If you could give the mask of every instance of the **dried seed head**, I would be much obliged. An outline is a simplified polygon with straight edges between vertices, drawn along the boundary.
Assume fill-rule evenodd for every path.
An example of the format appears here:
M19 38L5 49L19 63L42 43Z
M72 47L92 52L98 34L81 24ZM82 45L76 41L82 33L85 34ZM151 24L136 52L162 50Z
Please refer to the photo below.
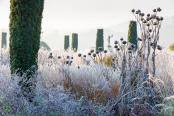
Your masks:
M99 54L99 51L97 49L96 54Z
M118 48L118 45L115 45L114 48Z
M150 17L150 14L148 12L147 17Z
M71 59L70 63L74 62L72 61Z
M86 55L83 55L83 57L86 57Z
M150 43L150 46L154 46L154 43Z
M132 53L132 51L128 51L128 53Z
M118 42L119 41L115 40L114 44L118 44Z
M147 23L146 19L145 21L144 19L143 23Z
M157 21L160 21L160 19L158 15L156 18Z
M61 56L58 56L58 59L61 59Z
M88 55L90 56L91 54L89 51Z
M135 9L130 10L134 13L135 11Z
M104 50L104 53L107 53L107 50Z
M144 18L141 18L141 21L144 21Z
M145 16L145 14L143 13L141 13L141 16Z
M112 61L115 61L115 58L112 58Z
M132 50L132 47L128 47L128 50Z
M73 59L73 57L70 58Z
M97 54L93 53L93 57L96 57L96 55Z
M156 26L157 24L157 22L155 22L152 24Z
M149 29L149 32L152 32L152 29Z
M71 56L66 56L67 59L71 58L69 57Z
M153 9L153 12L157 12L157 10L155 9Z
M135 48L135 45L133 44L131 44L132 49Z
M124 41L121 43L125 44L128 42Z
M92 49L89 51L92 53L95 51Z
M103 50L103 47L98 47L98 50L101 51Z
M142 41L142 39L138 37L137 39L138 41Z
M48 57L48 59L52 59L53 57L51 52Z
M117 51L120 51L120 48L117 48Z
M165 19L162 17L160 17L160 20L163 21Z
M162 10L159 6L157 9L158 12L161 12Z
M121 38L119 39L122 41L125 39Z
M157 45L157 49L160 50L162 50L162 47L159 45Z
M66 64L69 64L69 61L66 61Z
M80 53L79 52L78 57L81 57L82 54Z
M150 23L147 23L147 26L150 26Z

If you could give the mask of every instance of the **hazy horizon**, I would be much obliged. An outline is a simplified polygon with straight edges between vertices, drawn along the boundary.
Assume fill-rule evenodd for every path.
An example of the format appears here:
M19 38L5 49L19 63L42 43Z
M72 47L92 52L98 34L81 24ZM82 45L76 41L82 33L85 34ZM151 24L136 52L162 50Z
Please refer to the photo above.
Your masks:
M135 19L130 11L132 8L139 9L146 13L151 12L153 8L161 7L162 9L161 16L168 17L174 15L173 10L174 12L174 0L130 0L93 0L45 0L45 6L43 14L42 31L42 36L41 40L47 42L52 49L56 49L63 48L63 35L70 35L73 33L80 33L79 40L79 49L86 49L95 46L95 35L94 31L98 28L107 28L107 30L111 29L110 27L121 23L121 24ZM10 6L10 0L0 0L0 12L1 16L0 21L0 32L4 31L8 31L9 20ZM116 30L112 29L112 31L106 31L105 35L105 39L107 39L107 35L115 32L119 32L119 29ZM89 41L87 38L83 37L87 33L91 34L89 32L93 33L89 37ZM124 33L123 37L126 37L125 32ZM116 36L122 36L117 34ZM80 34L84 32L85 34ZM93 40L93 42L90 41Z

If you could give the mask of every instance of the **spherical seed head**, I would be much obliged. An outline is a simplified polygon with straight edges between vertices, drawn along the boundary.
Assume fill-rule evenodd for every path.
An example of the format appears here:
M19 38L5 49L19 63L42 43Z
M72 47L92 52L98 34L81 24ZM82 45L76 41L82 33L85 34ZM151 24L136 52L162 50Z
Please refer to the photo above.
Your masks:
M134 13L135 11L135 9L130 10Z
M141 21L144 21L144 18L141 18Z
M148 12L147 17L150 17L150 14Z
M118 42L119 41L115 40L114 44L118 44Z
M159 45L157 45L157 49L160 50L162 50L162 47Z
M147 23L147 26L150 26L150 23Z
M141 13L141 16L145 16L145 14L143 13Z
M88 55L90 56L91 54L89 51Z
M132 53L132 51L128 51L128 53Z
M150 43L150 46L154 46L154 43Z
M71 64L73 61L70 61Z
M148 17L150 18L150 20L154 17L152 16Z
M97 54L100 52L97 50L96 53Z
M115 61L115 58L112 58L112 61Z
M89 51L92 53L95 51L92 49Z
M159 6L157 9L158 12L161 12L162 10Z
M58 59L61 59L61 56L58 56Z
M70 58L73 59L73 57Z
M104 53L107 53L107 50L104 50Z
M157 12L157 10L155 9L153 9L153 12Z
M160 19L158 15L156 18L157 21L160 21Z
M125 39L121 38L119 39L122 41Z
M114 48L118 48L118 45L115 45Z
M81 57L82 54L80 53L79 52L78 57Z
M135 14L139 14L139 11L136 11Z
M69 57L71 56L66 56L67 59L71 58Z
M152 32L152 29L149 29L149 32Z
M128 42L124 41L121 43L125 44Z
M96 55L97 54L93 53L93 57L96 57Z
M52 59L53 57L51 52L48 57L48 59Z
M157 22L154 22L153 25L157 25Z
M69 61L66 61L66 64L69 64Z
M145 19L148 21L151 19L148 17Z
M49 54L52 55L52 53Z
M80 66L78 66L78 69L80 69Z
M133 44L131 44L132 49L135 48L135 45Z
M83 55L83 57L86 57L86 55Z
M101 51L103 50L103 47L98 47L98 50Z
M121 50L119 49L121 48L117 48L117 51Z
M128 50L132 50L132 47L128 47Z
M143 23L147 23L146 19L145 21L144 19Z
M162 17L160 17L161 22L163 20L165 19Z

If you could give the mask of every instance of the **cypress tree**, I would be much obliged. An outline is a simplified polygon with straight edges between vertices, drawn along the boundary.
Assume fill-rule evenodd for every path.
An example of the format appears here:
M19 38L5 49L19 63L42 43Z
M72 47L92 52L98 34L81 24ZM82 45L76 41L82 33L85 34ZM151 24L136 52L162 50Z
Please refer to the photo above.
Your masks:
M31 82L30 84L28 81L30 79L35 79L36 76L35 73L38 68L37 63L38 55L38 51L40 47L40 38L41 30L42 14L44 6L44 0L10 0L11 5L10 6L10 25L9 23L10 31L10 64L11 74L12 74L16 73L19 77L23 77L19 83L20 86L22 87L23 93L34 93L31 91L31 87L35 86L35 83Z
M78 34L74 33L72 35L72 43L71 47L72 45L72 51L73 49L76 53L78 49Z
M127 38L128 43L131 43L135 45L137 50L137 25L136 21L130 21L128 35L128 40Z
M65 35L64 40L64 50L67 50L69 47L69 36L67 35Z
M98 29L97 32L96 45L96 50L98 50L98 47L103 47L103 51L104 49L104 42L103 29Z
M7 45L7 41L6 36L7 38L7 33L3 32L2 33L2 37L1 44L1 48L5 47L6 49Z

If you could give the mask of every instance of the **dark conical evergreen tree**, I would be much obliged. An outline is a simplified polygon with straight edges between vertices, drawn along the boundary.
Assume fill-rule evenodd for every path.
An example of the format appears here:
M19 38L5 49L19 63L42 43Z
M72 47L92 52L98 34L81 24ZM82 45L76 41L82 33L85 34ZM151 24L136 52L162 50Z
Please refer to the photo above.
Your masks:
M128 43L131 43L135 45L137 50L137 25L136 21L130 21L128 35L128 40L127 38Z
M64 50L67 50L69 47L69 36L67 35L65 35L64 40Z
M30 84L28 81L29 79L33 79L36 77L35 73L38 67L37 64L38 55L38 51L40 47L40 38L41 30L42 14L44 6L44 0L10 0L11 5L10 8L10 25L9 23L10 31L10 65L11 72L12 74L16 73L18 76L22 77L21 82L20 80L19 85L22 87L23 93L32 93L30 87L36 86L35 85L35 84L31 82ZM25 88L29 87L28 88L28 89Z
M5 47L6 49L7 45L7 33L3 32L2 33L2 37L1 44L1 48Z
M72 35L72 43L71 47L72 45L72 51L73 49L76 53L78 49L78 34L74 33Z
M96 45L96 50L98 50L98 47L103 47L103 51L104 49L104 42L103 29L98 29L97 32Z

